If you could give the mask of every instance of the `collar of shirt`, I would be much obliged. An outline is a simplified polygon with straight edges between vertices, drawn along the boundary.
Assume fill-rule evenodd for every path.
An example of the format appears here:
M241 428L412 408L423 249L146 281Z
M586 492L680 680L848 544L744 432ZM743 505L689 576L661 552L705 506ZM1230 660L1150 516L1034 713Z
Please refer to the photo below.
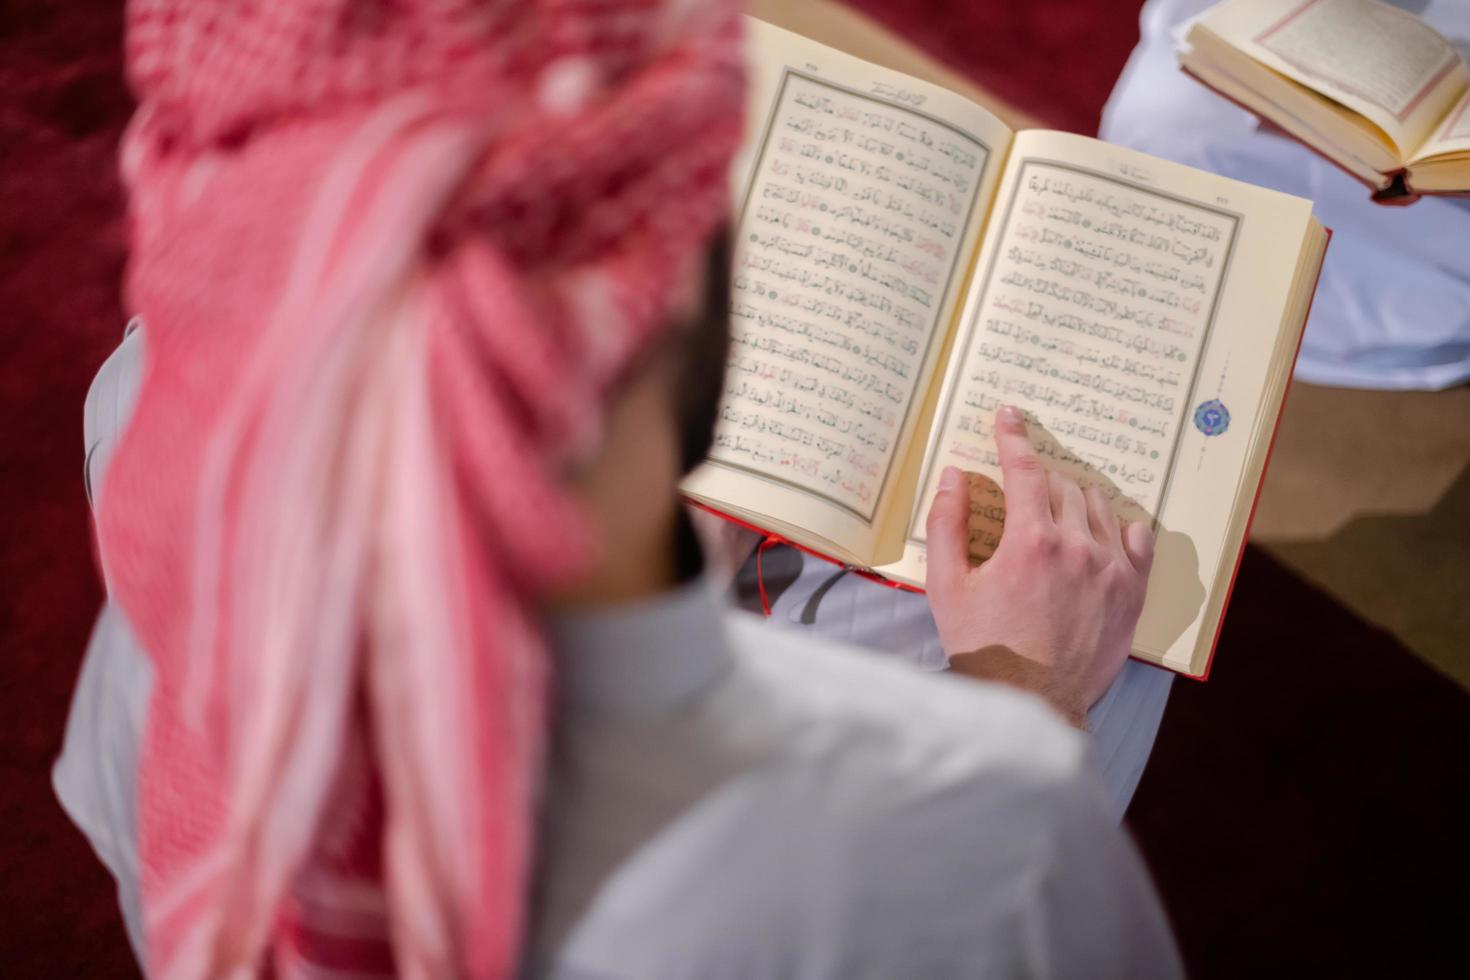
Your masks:
M668 592L646 600L549 616L545 624L555 660L559 701L565 709L608 715L651 717L676 710L713 685L728 668L732 657L715 587L706 575L698 575Z

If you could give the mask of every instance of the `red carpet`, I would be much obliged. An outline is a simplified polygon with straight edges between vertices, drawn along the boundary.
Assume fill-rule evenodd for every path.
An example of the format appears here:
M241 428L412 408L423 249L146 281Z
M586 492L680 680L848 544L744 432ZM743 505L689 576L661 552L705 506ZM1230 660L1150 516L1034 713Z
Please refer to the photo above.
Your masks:
M1470 699L1383 634L1362 623L1261 554L1248 554L1211 682L1177 684L1155 757L1129 814L1177 924L1191 971L1201 977L1275 976L1448 975L1439 953L1462 930L1470 863L1463 823L1470 806L1464 773L1470 750ZM77 667L99 599L82 488L81 405L90 376L119 338L124 317L117 293L124 249L113 151L129 107L120 76L120 4L115 0L13 0L0 6L0 336L0 474L0 511L5 517L0 624L5 660L4 712L0 716L0 974L7 978L122 977L134 974L107 877L52 799L48 781ZM1136 35L1137 0L1049 0L1045 3L857 0L857 5L1022 107L1060 126L1089 132Z
M1127 817L1171 913L1191 977L1202 978L1281 977L1446 977L1464 974L1463 939L1470 868L1470 838L1464 821L1470 810L1470 696L1382 631L1362 621L1255 548L1247 550L1209 682L1176 682L1156 746Z
M91 375L120 337L122 315L117 293L124 251L114 148L130 107L120 74L120 3L108 0L49 3L25 0L0 4L0 315L0 386L4 416L0 420L0 510L6 521L0 558L0 633L3 637L5 685L0 740L0 975L21 978L129 976L131 960L112 899L110 879L79 835L66 822L49 789L49 766L59 747L66 705L99 598L82 482L81 405Z
M848 0L850 6L857 8L1004 99L1054 127L1095 135L1102 107L1139 36L1137 15L1143 0L893 0Z

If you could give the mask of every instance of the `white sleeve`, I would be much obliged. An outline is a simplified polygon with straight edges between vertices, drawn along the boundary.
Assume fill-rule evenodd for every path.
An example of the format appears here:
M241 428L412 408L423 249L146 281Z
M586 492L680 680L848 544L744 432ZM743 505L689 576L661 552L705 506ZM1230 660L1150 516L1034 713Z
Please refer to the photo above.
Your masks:
M140 319L134 317L125 328L123 341L98 370L85 398L83 409L84 472L83 477L89 503L95 515L105 474L121 435L131 417L140 392L145 346L144 334Z
M926 596L878 585L855 575L843 574L837 566L791 549L774 549L766 556L765 571L772 615L761 620L763 626L855 645L905 660L922 670L942 670L947 662ZM1103 697L1087 714L1093 752L1114 822L1121 822L1150 756L1171 689L1173 673L1135 660L1129 660ZM749 559L734 580L735 591L745 609L760 608L754 562ZM743 544L747 557L760 537L752 532ZM740 531L739 527L712 517L719 524Z
M116 880L121 911L134 952L141 955L142 941L137 824L137 763L152 683L152 665L138 645L119 610L104 603L91 636L69 712L62 752L52 770L52 786L62 807Z
M136 955L141 953L142 941L138 870L137 805L137 762L152 684L152 667L119 609L106 600L91 634L70 708L62 751L52 770L52 786L64 811L78 827L117 882L121 912ZM98 370L84 404L84 479L89 501L95 513L112 453L136 403L142 370L144 336L133 321L119 347Z
M1022 911L1024 954L1030 976L1063 978L1083 976L1100 980L1147 980L1183 977L1182 963L1156 891L1134 845L1110 815L1100 787L1089 769L1056 788L1052 808L1055 823L1048 858L1032 882Z

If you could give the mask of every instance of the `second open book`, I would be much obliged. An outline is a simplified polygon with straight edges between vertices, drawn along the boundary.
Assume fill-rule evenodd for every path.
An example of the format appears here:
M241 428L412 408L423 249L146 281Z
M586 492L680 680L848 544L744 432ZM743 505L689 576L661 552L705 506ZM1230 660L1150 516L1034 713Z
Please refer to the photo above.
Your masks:
M1409 203L1419 194L1470 194L1470 68L1452 43L1410 12L1373 0L1226 0L1188 24L1179 56L1185 70L1234 101L1265 118L1375 189L1375 199L1385 203Z
M768 25L751 23L751 133L736 175L742 193L732 300L732 350L715 447L683 488L695 500L834 558L913 586L924 582L926 508L946 464L993 479L975 500L971 552L982 559L999 541L1004 508L991 428L997 406L1012 403L1027 413L1034 443L1048 465L1106 491L1121 516L1154 523L1159 543L1134 655L1187 674L1205 674L1327 242L1307 202L1070 134L1009 130L992 113L947 90L866 63Z

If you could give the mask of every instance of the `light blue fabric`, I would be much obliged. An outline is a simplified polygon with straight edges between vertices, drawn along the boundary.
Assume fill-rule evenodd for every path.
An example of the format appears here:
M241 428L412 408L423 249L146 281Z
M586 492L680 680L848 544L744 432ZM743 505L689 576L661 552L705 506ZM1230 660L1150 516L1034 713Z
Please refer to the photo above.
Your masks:
M1316 384L1391 389L1441 389L1470 380L1470 198L1427 197L1406 208L1374 205L1368 188L1296 141L1264 129L1257 118L1183 73L1178 67L1174 33L1183 22L1212 6L1214 0L1149 0L1141 14L1141 37L1104 110L1099 136L1103 139L1195 167L1313 200L1318 219L1334 231L1297 366L1297 378ZM1418 14L1465 52L1470 50L1470 3L1463 0L1399 0L1397 5Z

